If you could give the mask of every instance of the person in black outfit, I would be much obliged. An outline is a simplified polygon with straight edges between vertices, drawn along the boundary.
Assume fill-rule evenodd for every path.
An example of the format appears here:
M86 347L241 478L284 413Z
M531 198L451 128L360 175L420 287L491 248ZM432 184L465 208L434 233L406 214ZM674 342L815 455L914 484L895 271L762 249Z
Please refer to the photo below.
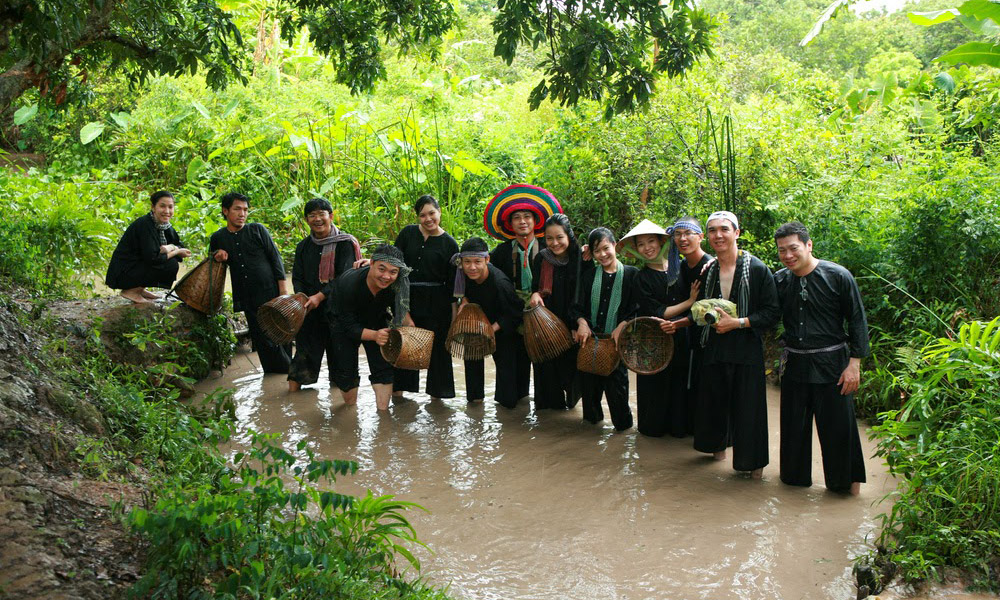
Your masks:
M324 354L326 354L329 373L332 383L335 369L336 354L326 307L327 298L333 294L336 279L351 269L360 258L360 246L354 236L340 231L332 224L332 207L326 199L316 197L305 204L304 214L311 233L297 244L293 266L293 285L296 292L305 294L309 297L306 307L308 311L302 326L296 336L294 357L289 369L289 391L297 391L302 386L317 382Z
M626 235L618 245L644 263L636 277L636 294L639 305L639 315L659 318L665 327L665 320L686 313L698 295L699 283L685 287L680 277L681 267L680 255L667 231L647 220L643 220ZM660 437L668 433L675 437L683 437L690 433L689 399L685 388L677 385L686 373L687 361L677 361L687 348L678 349L680 335L674 335L674 357L666 368L655 374L636 374L637 429L643 435Z
M870 351L866 317L859 289L851 273L839 264L814 258L808 230L798 221L779 226L774 235L779 257L785 267L774 276L782 313L786 359L781 380L780 478L786 485L811 486L812 423L814 416L821 449L826 488L858 495L861 483L866 481L863 452L854 411L853 393L858 389L860 378L860 362Z
M253 348L258 354L264 373L287 373L291 359L291 345L279 345L268 339L261 329L256 318L258 307L277 296L286 294L285 270L278 250L267 229L262 224L246 222L250 206L248 197L238 193L228 193L221 198L222 213L227 225L214 232L210 239L210 250L217 262L225 262L229 266L232 288L234 310L244 312L249 330Z
M487 245L481 238L472 237L463 244L459 256L454 293L457 298L461 298L461 307L471 302L479 305L492 324L496 339L496 350L493 355L495 366L495 401L506 408L515 408L519 399L519 392L514 375L516 362L515 346L518 342L516 332L522 316L523 302L517 295L511 282L501 271L491 264ZM464 360L467 397L469 402L482 401L485 397L484 360Z
M395 246L383 245L376 249L368 266L349 271L337 280L334 297L328 302L337 357L332 367L334 384L341 392L346 405L356 404L360 380L358 364L359 346L364 345L370 372L369 379L374 389L377 409L383 411L388 409L393 383L393 367L381 356L380 347L388 341L390 328L412 323L408 314L409 298L408 275L410 271L403 260L403 253Z
M694 441L695 450L713 454L717 460L725 460L728 446L733 446L733 469L750 472L752 478L759 479L769 461L768 446L766 387L762 333L775 325L780 314L772 272L757 258L738 248L737 241L740 232L737 217L729 211L719 211L710 216L707 222L709 240L718 257L705 272L699 298L726 298L737 305L739 317L734 318L718 308L716 323L702 328L701 339L704 350Z
M105 282L109 288L122 290L119 294L135 303L147 303L160 296L146 290L147 286L169 289L175 281L181 260L190 256L191 251L183 247L177 233L169 223L174 214L175 202L173 195L165 191L157 191L150 196L151 209L149 213L140 217L132 222L119 241L110 260Z
M517 236L501 243L490 252L490 263L499 270L512 282L518 295L522 300L526 300L532 292L532 279L531 262L545 246L545 240L541 237L540 224L536 220L536 214L530 210L517 210L503 216ZM514 374L519 400L531 395L531 363L526 351L522 334L514 331L513 336L515 361Z
M579 297L574 306L573 315L577 322L576 338L581 344L593 334L611 334L616 344L619 335L626 322L636 316L639 308L635 293L637 269L623 264L617 259L614 234L602 226L591 231L588 237L588 246L599 267L586 273L582 279ZM618 432L630 428L634 422L628 402L629 386L625 365L620 362L609 376L580 372L580 382L583 399L583 416L588 422L597 423L604 418L601 402L602 395L606 397L613 425Z
M452 361L446 345L446 337L453 315L453 301L449 290L453 266L450 261L459 250L457 242L440 227L440 208L437 200L431 195L424 195L417 199L414 209L419 220L419 225L408 225L401 230L393 244L403 252L405 263L413 270L410 274L411 298L410 314L416 326L433 331L434 337L430 363L427 373L426 392L432 399L455 398L455 391ZM403 392L419 392L419 371L395 369L393 376L393 396L402 396Z

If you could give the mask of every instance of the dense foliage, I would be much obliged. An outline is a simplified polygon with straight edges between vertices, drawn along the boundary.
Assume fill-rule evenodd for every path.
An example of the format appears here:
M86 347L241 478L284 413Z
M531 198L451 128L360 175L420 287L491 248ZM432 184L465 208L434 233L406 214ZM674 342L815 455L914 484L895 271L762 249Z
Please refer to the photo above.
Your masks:
M646 110L607 119L608 105L585 99L617 94L617 75L594 68L591 36L613 36L606 47L621 68L645 57L642 69L657 69L652 48L634 31L585 28L555 42L531 5L505 3L499 17L473 1L456 7L456 27L442 34L437 63L380 54L386 79L375 94L353 95L343 82L342 62L324 57L303 30L258 52L247 84L216 92L204 75L154 79L133 94L115 76L94 77L94 100L57 109L35 91L26 94L5 137L7 148L45 154L46 167L0 175L0 267L5 275L55 295L98 278L118 233L146 208L145 199L154 189L173 189L179 200L175 223L185 243L203 253L210 233L222 225L216 198L233 189L251 195L254 219L267 224L286 255L304 234L301 205L316 194L333 200L336 224L368 243L391 238L413 218L409 207L418 195L431 192L443 202L443 227L460 240L481 233L482 208L493 192L514 181L537 183L555 192L580 234L599 224L621 233L643 217L667 224L686 214L702 217L720 206L735 209L744 225L741 244L770 265L778 266L770 235L778 224L796 218L810 226L818 256L845 264L859 279L871 323L873 348L857 399L859 413L877 423L882 452L901 479L901 496L887 522L881 544L893 552L908 579L925 578L957 565L984 574L998 560L996 515L970 529L968 516L993 510L989 486L959 484L967 472L996 473L995 459L980 443L995 441L996 379L985 368L956 373L942 357L994 355L967 347L974 321L988 322L1000 313L1000 141L1000 78L997 70L981 66L942 66L932 60L965 43L995 39L988 23L971 32L956 19L925 28L902 14L839 14L809 46L798 46L828 3L824 0L769 0L751 5L707 0L685 18L718 23L719 41L681 78L661 81ZM571 82L592 90L571 107L528 106L571 57L590 79ZM495 59L495 20L519 9L518 55ZM237 21L246 40L259 33L257 17ZM593 15L583 8L558 27L584 24ZM949 6L928 0L909 7L924 13ZM927 336L943 340L926 349Z

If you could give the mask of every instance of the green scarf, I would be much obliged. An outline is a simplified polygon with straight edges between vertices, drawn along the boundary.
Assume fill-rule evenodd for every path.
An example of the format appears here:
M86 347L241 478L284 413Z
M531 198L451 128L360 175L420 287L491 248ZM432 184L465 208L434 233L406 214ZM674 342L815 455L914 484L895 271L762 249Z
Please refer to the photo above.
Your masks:
M521 267L519 291L522 291L530 293L532 288L532 275L530 262L531 252L536 244L536 238L532 237L531 241L526 249L523 249L521 243L515 238L512 242L515 249L518 263Z
M617 314L621 303L624 274L624 268L621 262L616 259L616 267L607 314L603 326L597 323L597 318L600 301L601 285L604 271L599 267L594 277L591 292L591 322L600 333L610 333L617 324Z

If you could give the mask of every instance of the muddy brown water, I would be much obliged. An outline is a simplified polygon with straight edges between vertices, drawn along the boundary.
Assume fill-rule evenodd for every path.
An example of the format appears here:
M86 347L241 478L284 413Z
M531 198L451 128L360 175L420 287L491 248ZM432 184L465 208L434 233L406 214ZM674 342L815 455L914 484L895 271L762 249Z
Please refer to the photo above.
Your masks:
M879 501L895 488L879 459L867 459L868 479L859 498L832 494L823 488L818 444L814 452L814 487L794 489L777 481L778 390L769 390L771 461L761 481L751 480L691 449L691 439L647 438L633 430L616 434L608 421L594 426L582 421L581 410L534 412L526 401L509 411L491 402L467 406L460 363L455 362L459 398L432 402L424 394L394 405L380 416L375 409L362 352L362 387L356 408L332 399L327 384L289 395L284 376L260 375L255 354L239 354L224 375L202 382L201 390L234 386L241 441L247 441L246 430L281 433L288 447L306 438L321 457L357 460L358 474L338 480L337 491L353 494L391 494L426 507L428 512L411 511L408 516L431 551L419 550L424 576L462 598L488 599L787 598L854 598L855 592L850 574L853 558L866 551L877 532L877 518L889 505ZM873 446L863 434L866 453L871 457Z

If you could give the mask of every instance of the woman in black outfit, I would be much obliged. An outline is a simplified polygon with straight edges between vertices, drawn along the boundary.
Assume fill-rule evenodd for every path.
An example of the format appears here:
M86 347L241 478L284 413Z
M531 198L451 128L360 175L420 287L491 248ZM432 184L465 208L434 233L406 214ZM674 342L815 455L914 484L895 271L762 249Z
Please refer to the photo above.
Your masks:
M430 364L427 375L426 392L432 399L455 398L455 390L451 357L446 347L445 342L453 313L453 301L448 284L455 278L450 258L460 251L457 242L440 227L440 209L438 201L432 195L423 195L416 201L414 209L420 224L404 226L393 244L402 251L406 265L414 270L409 274L410 288L410 315L416 326L433 331L434 339ZM400 398L404 392L419 393L419 371L395 369L393 375L393 395Z
M175 205L174 197L168 191L157 191L150 196L151 210L131 223L118 243L111 258L105 282L109 288L122 290L121 295L135 303L147 303L160 297L147 291L145 287L159 287L169 289L175 281L181 260L191 255L191 251L183 247L177 233L170 224Z
M581 250L568 218L565 214L557 213L546 219L544 230L545 247L532 260L532 293L529 302L532 306L544 306L563 322L571 332L578 328L572 312L583 267ZM536 409L566 409L575 407L579 395L574 392L577 347L575 345L561 355L544 363L534 363L533 367L536 373L534 403ZM593 268L588 260L587 269Z

